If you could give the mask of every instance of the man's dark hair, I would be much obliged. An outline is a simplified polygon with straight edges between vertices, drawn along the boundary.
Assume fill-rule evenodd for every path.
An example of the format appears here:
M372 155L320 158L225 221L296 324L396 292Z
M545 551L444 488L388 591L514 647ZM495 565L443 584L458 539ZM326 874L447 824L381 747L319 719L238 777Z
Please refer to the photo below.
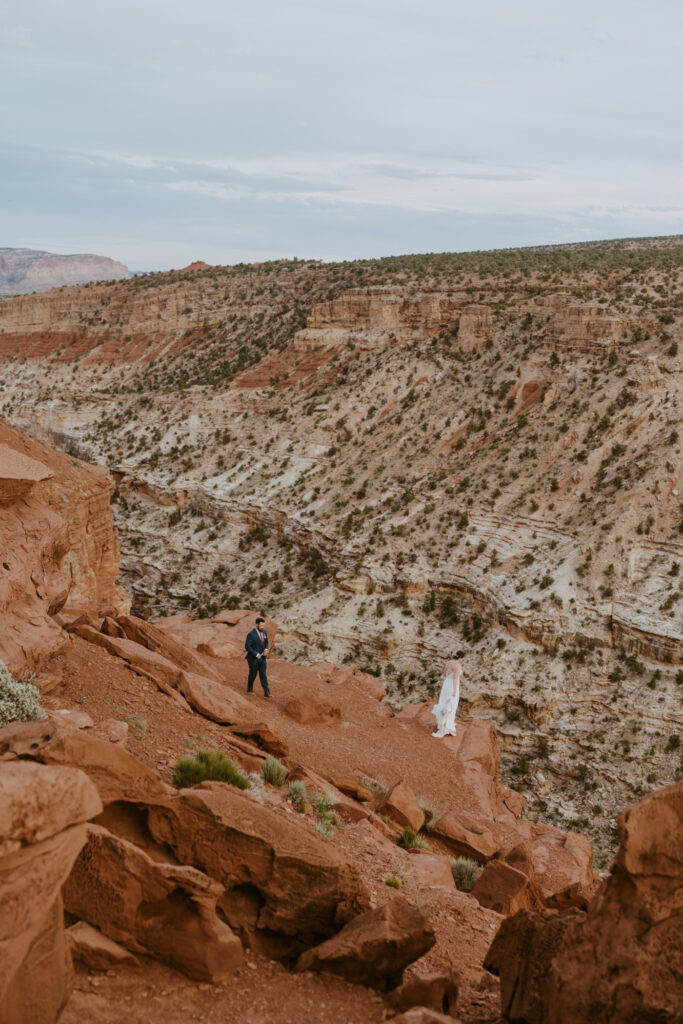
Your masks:
M260 623L265 623L266 619L260 616L256 618L256 623L257 627Z
M455 655L455 659L459 660L465 657L465 651L461 650L458 650Z

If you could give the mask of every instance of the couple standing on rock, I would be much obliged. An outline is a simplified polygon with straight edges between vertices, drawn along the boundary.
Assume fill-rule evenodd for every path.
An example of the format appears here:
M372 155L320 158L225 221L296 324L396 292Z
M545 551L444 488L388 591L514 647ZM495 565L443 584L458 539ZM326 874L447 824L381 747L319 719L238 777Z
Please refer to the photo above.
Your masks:
M271 698L267 676L267 657L269 650L269 645L264 617L258 616L254 627L247 635L245 642L245 656L249 669L247 685L247 694L253 694L253 686L257 673L266 698Z
M444 679L441 689L439 699L432 712L436 718L437 728L432 735L437 738L456 735L455 719L460 695L460 683L464 653L461 649L444 665ZM245 655L249 668L247 687L247 694L253 694L253 684L258 673L265 698L271 698L267 676L267 656L269 652L269 644L264 618L259 616L253 629L247 635L245 642Z
M452 659L448 661L444 667L444 677L438 702L432 710L437 722L437 730L431 734L437 738L456 735L455 719L460 695L460 682L462 671L462 661L464 654L463 650L458 650Z

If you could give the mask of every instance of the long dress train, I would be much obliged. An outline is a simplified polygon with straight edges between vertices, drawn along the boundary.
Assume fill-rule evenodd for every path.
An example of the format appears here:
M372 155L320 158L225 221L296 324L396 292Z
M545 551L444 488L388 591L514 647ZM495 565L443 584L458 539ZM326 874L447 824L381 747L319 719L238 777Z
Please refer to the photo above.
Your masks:
M453 666L449 663L446 667L449 671L443 682L438 702L432 710L437 722L437 729L432 735L437 738L449 735L456 736L455 722L460 693L460 678L461 672L460 665Z

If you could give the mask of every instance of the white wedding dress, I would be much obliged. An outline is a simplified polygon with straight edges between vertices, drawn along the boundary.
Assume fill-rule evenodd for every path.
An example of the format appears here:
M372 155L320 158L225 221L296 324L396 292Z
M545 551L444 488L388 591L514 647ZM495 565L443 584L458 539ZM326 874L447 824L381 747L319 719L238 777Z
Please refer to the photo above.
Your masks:
M432 710L437 722L437 730L431 734L438 738L450 735L455 737L456 733L455 722L460 693L460 686L461 666L457 663L452 666L450 662L447 667L448 673L443 682L438 702Z

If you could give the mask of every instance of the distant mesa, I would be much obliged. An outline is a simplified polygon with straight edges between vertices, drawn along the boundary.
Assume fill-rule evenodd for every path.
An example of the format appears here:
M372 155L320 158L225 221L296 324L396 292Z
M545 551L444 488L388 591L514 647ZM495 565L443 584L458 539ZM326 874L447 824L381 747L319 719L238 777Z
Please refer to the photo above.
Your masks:
M24 248L0 248L0 296L6 296L46 291L54 287L127 278L131 276L128 268L121 263L106 257L90 254L62 255Z

